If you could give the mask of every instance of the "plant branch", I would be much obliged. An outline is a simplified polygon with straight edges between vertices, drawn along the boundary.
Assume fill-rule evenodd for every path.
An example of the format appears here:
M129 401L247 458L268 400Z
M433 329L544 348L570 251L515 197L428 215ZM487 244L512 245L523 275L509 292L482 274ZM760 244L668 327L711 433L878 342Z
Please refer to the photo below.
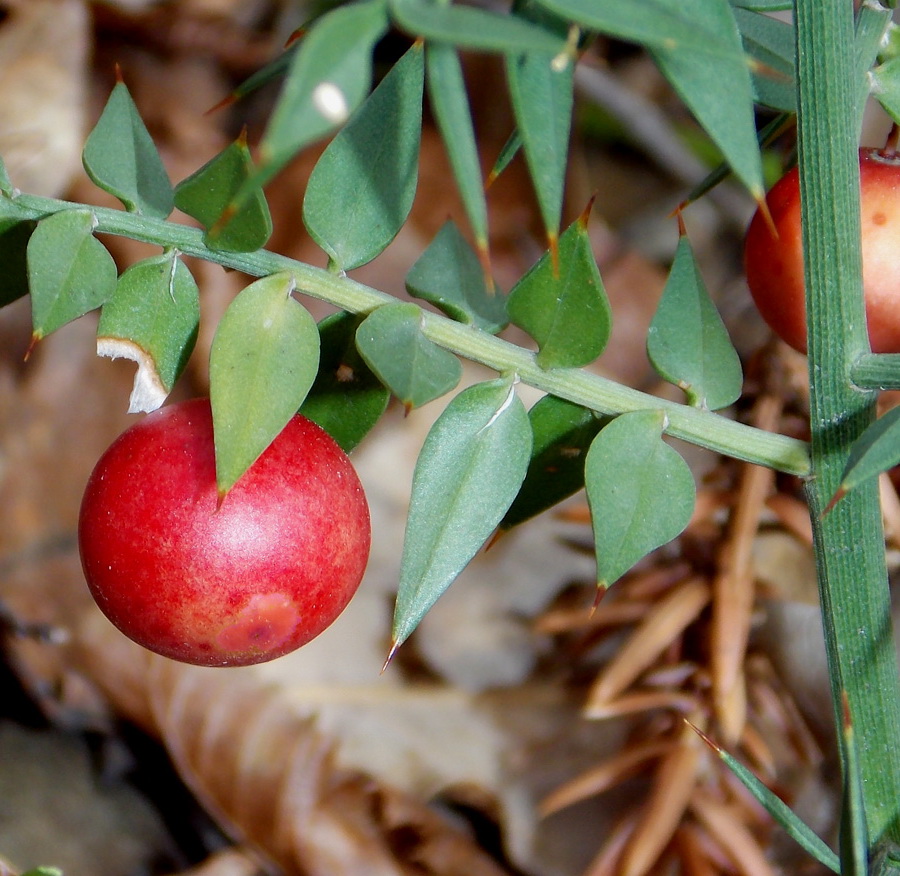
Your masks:
M756 429L714 413L654 397L586 371L571 369L542 370L536 363L533 352L433 312L424 311L423 332L430 340L447 350L501 372L515 372L521 381L541 390L605 414L615 414L644 409L663 409L668 417L670 435L723 454L802 477L809 473L808 446L802 441ZM211 250L203 242L202 233L195 228L112 209L89 206L96 218L96 233L108 233L166 247L257 277L284 271L292 273L299 291L354 313L367 313L395 298L343 276L264 250L248 253L234 253ZM0 218L38 220L58 211L88 206L25 194L0 200Z
M874 418L876 394L859 390L850 379L854 363L868 348L862 288L861 237L857 143L860 65L855 52L853 6L843 0L798 0L795 7L800 185L807 299L813 477L806 483L814 532L823 623L837 725L842 727L842 694L846 692L854 725L871 851L886 839L900 837L900 685L892 634L883 534L876 482L859 487L823 519L820 511L839 484L850 446Z
M881 390L900 389L900 354L876 354L864 352L852 363L850 375L853 383L859 390Z

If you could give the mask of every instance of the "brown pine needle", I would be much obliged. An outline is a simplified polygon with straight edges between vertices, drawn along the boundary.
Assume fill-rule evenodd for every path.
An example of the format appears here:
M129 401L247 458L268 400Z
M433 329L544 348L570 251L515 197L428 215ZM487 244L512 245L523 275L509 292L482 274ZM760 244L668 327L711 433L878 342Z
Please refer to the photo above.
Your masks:
M646 686L670 688L683 687L688 680L697 673L698 667L696 663L687 660L677 664L667 665L651 671L644 677L643 682Z
M747 829L739 818L735 817L730 808L706 792L696 789L690 801L691 810L737 868L741 876L775 876L758 842Z
M635 600L650 600L655 601L663 597L676 584L692 573L692 567L685 561L666 563L628 577L616 585L622 596Z
M547 612L537 620L534 626L536 632L546 635L565 633L584 628L596 629L633 623L646 616L648 608L646 602L634 602L620 599L601 603L594 612L582 607L562 609Z
M622 852L634 831L640 812L633 812L620 822L609 834L600 850L591 863L584 876L620 876L619 863Z
M771 780L775 778L777 772L775 758L771 748L759 731L750 724L746 724L740 741L741 745L756 767L755 771L763 774L767 779Z
M812 546L813 536L808 506L803 502L784 493L775 493L767 499L766 506L776 517L782 526L806 545Z
M614 658L605 668L594 683L588 697L586 711L590 713L603 709L637 679L688 625L699 615L710 599L710 589L706 581L699 577L693 577L678 585L651 609Z
M586 718L600 720L653 710L667 709L682 713L687 713L696 709L698 704L697 699L692 695L677 691L642 691L621 696L610 702L586 707L584 714Z
M736 690L742 673L755 595L752 550L765 502L774 485L774 474L770 469L745 463L729 533L722 551L719 570L713 585L712 653L711 658L715 710L727 743L734 744L741 734L745 717L745 706L741 693ZM759 397L754 412L754 425L771 432L776 428L782 411L782 402L779 396L770 394Z
M670 752L673 747L672 741L649 741L626 749L614 757L585 772L556 789L544 798L539 805L539 813L541 817L547 817L567 807L604 792L639 772L650 761Z
M676 832L675 841L682 864L682 872L687 876L720 876L720 871L707 856L704 838L695 825L685 824Z
M883 473L879 478L879 490L882 513L885 528L888 539L894 546L900 546L900 498L894 485L888 473Z
M663 761L655 777L653 786L638 823L623 855L619 870L620 876L643 876L650 873L659 856L672 839L682 820L694 793L698 770L701 760L701 741L690 728L686 727L681 731L677 744Z

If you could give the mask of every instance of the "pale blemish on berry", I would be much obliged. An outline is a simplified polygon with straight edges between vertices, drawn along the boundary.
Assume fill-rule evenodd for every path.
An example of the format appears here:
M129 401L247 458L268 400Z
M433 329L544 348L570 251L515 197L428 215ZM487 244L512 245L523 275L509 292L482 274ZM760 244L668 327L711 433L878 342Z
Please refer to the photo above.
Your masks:
M268 652L278 649L290 640L300 619L296 605L290 597L282 593L260 594L252 596L245 607L237 614L233 623L223 628L216 637L216 644L222 651L235 652Z

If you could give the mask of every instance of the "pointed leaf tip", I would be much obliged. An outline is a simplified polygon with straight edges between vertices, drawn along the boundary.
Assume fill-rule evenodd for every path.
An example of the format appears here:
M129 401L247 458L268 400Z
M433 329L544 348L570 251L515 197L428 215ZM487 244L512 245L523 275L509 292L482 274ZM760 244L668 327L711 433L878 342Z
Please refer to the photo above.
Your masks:
M585 481L594 534L598 579L610 586L647 554L678 536L688 524L694 507L696 489L693 475L683 458L662 439L665 417L664 411L643 410L621 414L602 429L591 445L585 461Z
M586 230L576 220L557 241L554 234L547 236L553 246L519 281L509 295L508 310L512 322L530 334L538 344L537 364L543 369L581 367L595 360L606 346L611 332L612 313Z
M600 605L603 598L607 593L609 588L602 582L598 581L596 586L596 590L594 599L590 609L589 616L593 617Z
M527 414L510 381L503 378L471 386L453 399L430 430L416 464L402 557L400 579L393 624L394 641L402 643L414 630L422 618L493 533L514 498L524 478L530 456L532 436Z
M691 405L712 410L717 410L732 404L741 394L743 377L740 359L731 341L724 323L703 282L688 237L681 235L668 278L647 335L647 354L654 368L661 377L684 390Z
M401 642L393 640L389 652L380 671L382 675L388 668L390 664L393 660L401 644Z
M596 191L590 198L587 204L579 216L577 220L581 228L585 230L588 228L590 216L592 212L597 196Z
M847 494L848 490L842 485L835 493L821 513L820 517L822 519L829 514L842 498Z
M173 191L165 168L154 143L125 84L120 79L114 87L95 126L88 136L82 151L82 162L87 175L98 187L119 199L128 211L160 219L167 219L173 208Z
M231 303L219 323L210 351L210 387L215 443L217 486L226 493L268 446L300 407L313 383L319 365L319 333L313 317L291 294L295 281L290 273L280 273L260 279L246 287Z
M413 203L417 184L424 80L424 54L420 46L413 45L398 61L322 153L311 174L303 200L303 221L314 240L344 272L370 262L389 245L405 222ZM321 83L313 90L313 101L320 97L323 115L333 112L333 122L343 122L350 110L343 94L333 83Z
M716 743L712 739L709 735L702 730L688 718L683 716L682 719L687 726L696 733L701 740L720 757L723 753L723 749Z

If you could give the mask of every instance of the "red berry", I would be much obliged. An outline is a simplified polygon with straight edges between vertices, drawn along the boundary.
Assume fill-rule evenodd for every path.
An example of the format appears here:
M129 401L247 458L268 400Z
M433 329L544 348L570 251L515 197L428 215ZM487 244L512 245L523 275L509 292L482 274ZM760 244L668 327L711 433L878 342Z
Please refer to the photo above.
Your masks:
M758 210L749 227L745 241L744 260L747 281L754 300L763 318L779 337L799 351L806 352L805 290L800 222L799 171L794 167L773 186L766 199L777 233L773 233L762 213ZM872 350L879 353L900 352L900 159L868 148L859 151L860 170L863 280L869 336Z
M209 666L237 666L263 662L288 653L315 637L334 621L356 591L364 571L370 547L369 513L362 486L347 456L325 432L309 420L296 415L217 507L212 419L208 400L200 399L164 407L125 431L99 460L87 484L79 519L79 546L87 583L100 608L122 632L148 649L180 661Z

